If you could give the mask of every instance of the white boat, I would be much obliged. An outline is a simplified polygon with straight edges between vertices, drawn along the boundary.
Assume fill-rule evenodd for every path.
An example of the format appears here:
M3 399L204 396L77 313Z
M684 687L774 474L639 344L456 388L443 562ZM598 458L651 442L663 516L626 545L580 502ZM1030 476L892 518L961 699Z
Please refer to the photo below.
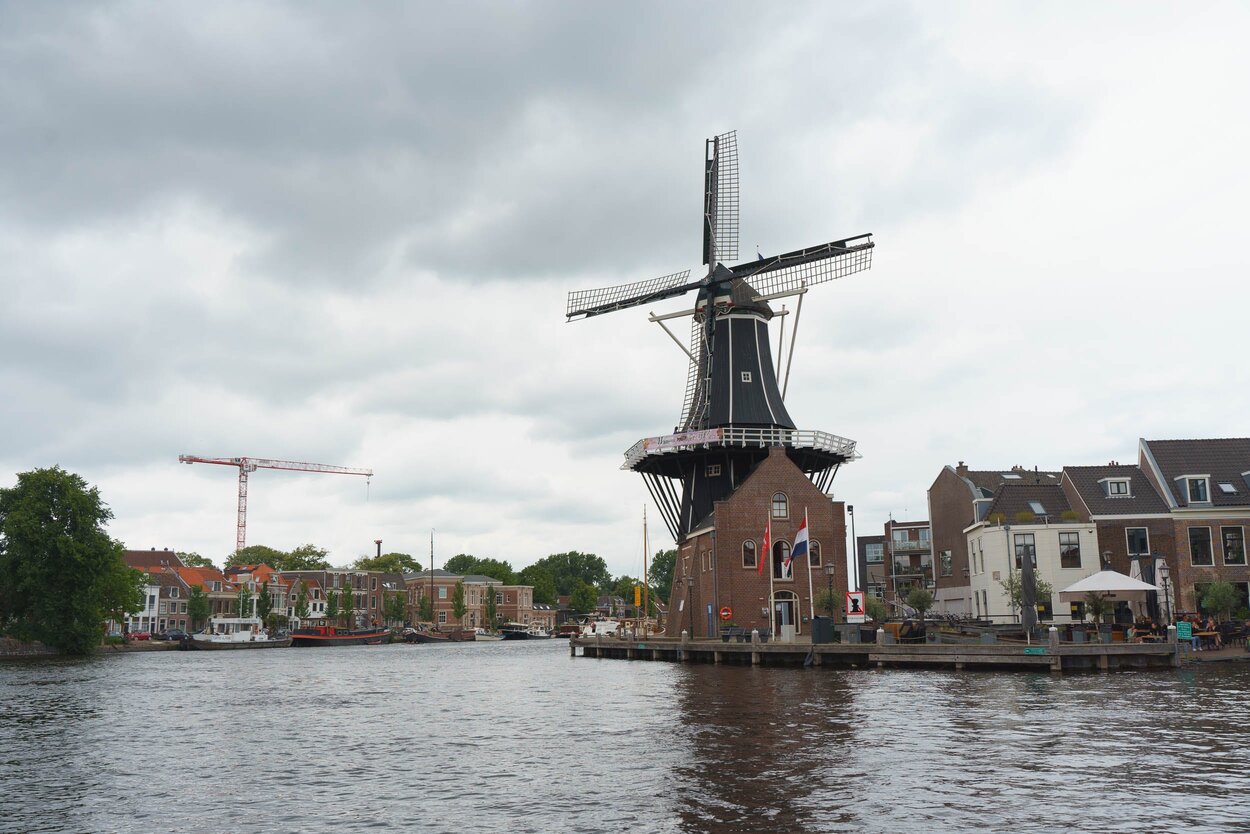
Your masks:
M581 632L581 636L588 637L599 635L615 635L622 625L616 620L601 617L584 623Z
M504 639L502 635L497 633L491 632L484 628L479 627L475 629L475 642L482 642L499 641Z
M281 648L291 646L291 636L271 637L256 618L230 618L218 617L211 620L208 628L203 632L192 635L186 642L186 647L201 650L256 649L265 648Z

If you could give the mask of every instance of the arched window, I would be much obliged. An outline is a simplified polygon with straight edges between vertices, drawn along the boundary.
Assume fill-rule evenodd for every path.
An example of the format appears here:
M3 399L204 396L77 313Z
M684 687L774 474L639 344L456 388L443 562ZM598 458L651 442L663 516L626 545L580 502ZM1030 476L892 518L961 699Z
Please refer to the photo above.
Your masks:
M773 575L775 579L786 580L791 580L793 577L793 562L788 567L785 563L790 554L791 548L790 544L785 541L776 541L773 546Z
M789 517L788 508L788 497L783 493L779 492L773 495L771 514L772 518L777 519L785 519Z
M753 540L745 540L742 546L742 567L753 569L757 568L757 558L756 545Z
M822 563L821 548L819 541L811 541L809 545L809 560L810 566L814 568L821 567Z

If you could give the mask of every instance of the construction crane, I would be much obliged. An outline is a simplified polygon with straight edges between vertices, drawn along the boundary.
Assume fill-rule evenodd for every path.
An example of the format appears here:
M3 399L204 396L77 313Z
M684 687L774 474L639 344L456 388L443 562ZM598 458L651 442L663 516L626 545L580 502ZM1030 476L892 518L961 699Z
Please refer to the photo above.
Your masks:
M202 463L234 466L238 468L238 503L236 552L245 548L248 474L260 468L332 474L359 475L371 478L373 470L314 463L242 457L230 458L208 458L190 455L179 455L179 462L187 464Z

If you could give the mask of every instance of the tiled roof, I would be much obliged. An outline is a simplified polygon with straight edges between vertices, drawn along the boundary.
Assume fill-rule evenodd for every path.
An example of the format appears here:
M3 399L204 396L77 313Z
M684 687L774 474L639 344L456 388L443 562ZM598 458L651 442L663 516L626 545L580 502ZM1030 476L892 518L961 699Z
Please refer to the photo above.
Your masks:
M1041 522L1045 515L1053 524L1061 521L1061 514L1071 508L1062 490L1057 484L1013 483L1005 483L999 487L987 512L986 518L995 513L1002 513L1007 523L1015 522L1017 513L1034 513ZM1030 503L1035 502L1040 505L1043 511L1039 513Z
M177 573L188 586L199 585L206 591L210 590L210 581L222 582L224 588L225 578L221 571L214 567L202 567L182 566L174 568Z
M1033 484L1059 484L1059 473L1053 472L1006 468L999 470L968 470L962 477L972 485L980 493L979 497L986 498L991 497L1000 485L1006 483L1022 484L1026 483ZM1008 475L1018 475L1019 479L1004 477Z
M1216 507L1238 507L1250 505L1250 483L1242 473L1250 471L1250 438L1141 441L1142 449L1155 461L1162 475L1164 488L1169 490L1178 506L1188 506L1187 498L1174 479L1187 475L1210 475L1210 505ZM1220 488L1219 483L1230 483L1236 492L1227 494Z
M128 566L142 571L154 571L166 566L175 567L182 566L182 561L173 550L124 550L123 559Z
M1167 505L1137 465L1116 465L1066 467L1063 471L1093 515L1142 515L1168 512ZM1104 488L1103 479L1128 479L1130 494L1126 496L1110 496Z

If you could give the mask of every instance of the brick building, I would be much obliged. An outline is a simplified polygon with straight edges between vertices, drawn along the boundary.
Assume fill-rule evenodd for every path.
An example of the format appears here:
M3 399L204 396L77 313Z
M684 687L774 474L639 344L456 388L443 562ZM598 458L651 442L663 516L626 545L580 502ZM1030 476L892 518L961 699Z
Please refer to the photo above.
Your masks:
M409 622L417 622L423 599L432 594L434 624L441 627L460 627L464 628L491 627L495 624L487 622L487 594L494 593L497 622L537 623L549 629L555 628L556 610L553 606L536 604L533 599L533 587L526 585L506 585L496 578L482 575L459 575L438 569L404 575ZM454 611L455 585L463 582L465 614L457 620Z
M697 638L715 637L728 622L747 629L771 629L781 635L784 626L793 626L797 634L809 634L810 617L816 607L812 597L827 591L830 580L837 600L846 592L845 504L831 500L789 459L784 448L772 447L768 455L730 496L714 503L711 513L679 544L669 605L668 633L675 636L684 630ZM788 570L784 565L806 512L811 560L793 560ZM771 520L772 558L761 552L765 525ZM726 621L720 617L722 609L730 614ZM769 571L772 575L772 600L770 596ZM832 566L832 578L826 572L826 565Z

